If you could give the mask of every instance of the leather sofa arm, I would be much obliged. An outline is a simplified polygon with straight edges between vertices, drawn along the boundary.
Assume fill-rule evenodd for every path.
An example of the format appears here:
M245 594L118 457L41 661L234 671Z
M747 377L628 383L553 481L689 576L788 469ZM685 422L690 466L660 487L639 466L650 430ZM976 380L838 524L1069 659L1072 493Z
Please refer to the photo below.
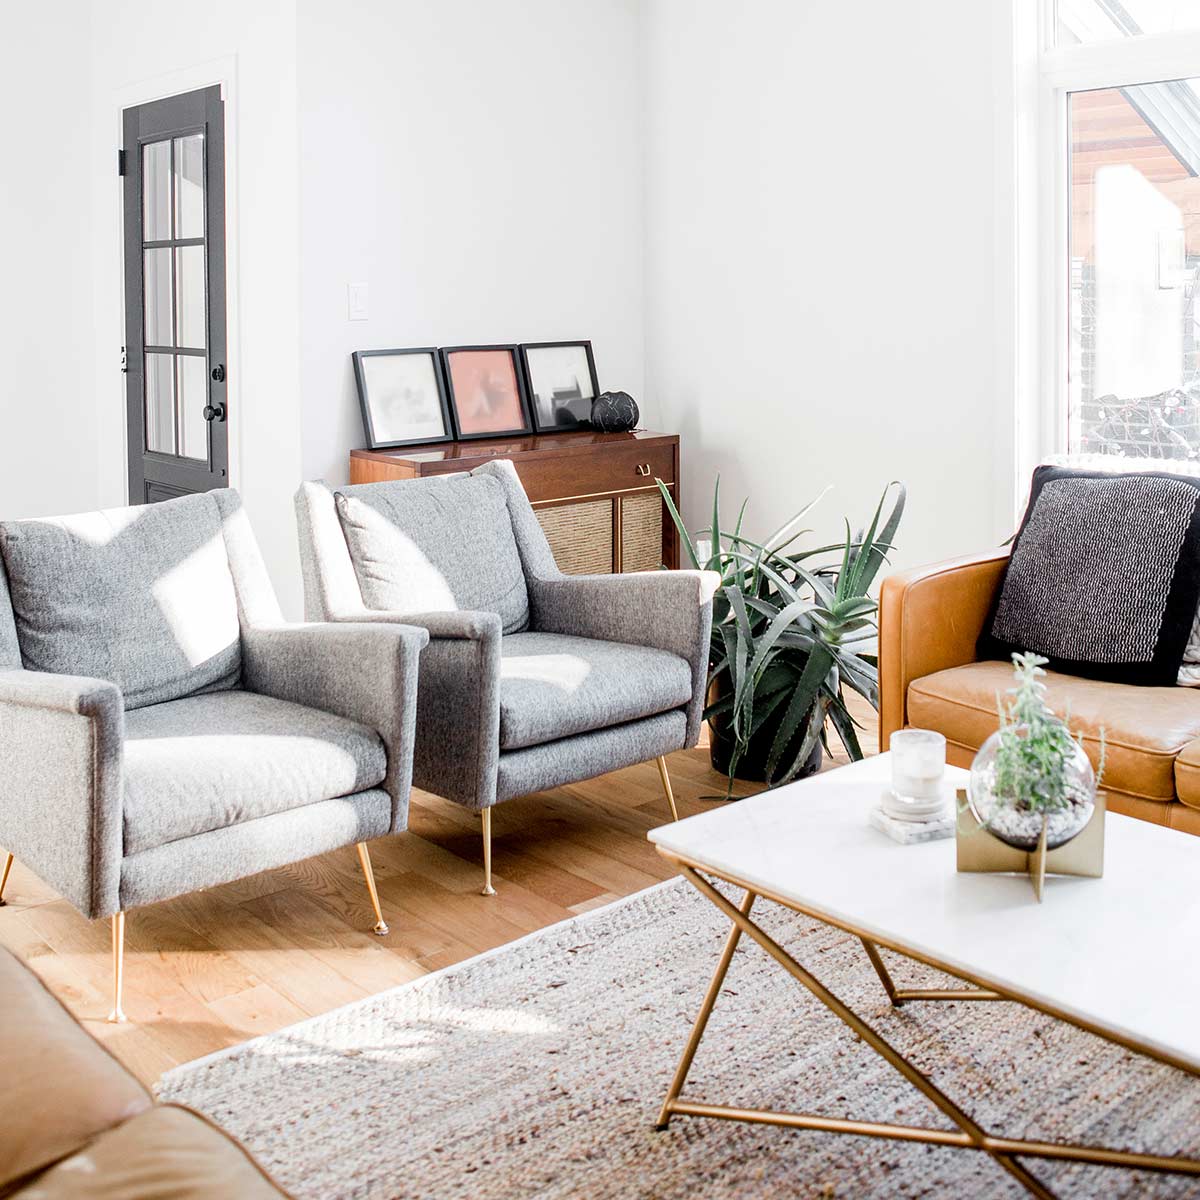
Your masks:
M1007 550L929 565L891 575L883 580L880 599L879 639L880 749L887 750L892 732L905 726L907 693L910 682L935 672L975 661L977 643L1008 558Z

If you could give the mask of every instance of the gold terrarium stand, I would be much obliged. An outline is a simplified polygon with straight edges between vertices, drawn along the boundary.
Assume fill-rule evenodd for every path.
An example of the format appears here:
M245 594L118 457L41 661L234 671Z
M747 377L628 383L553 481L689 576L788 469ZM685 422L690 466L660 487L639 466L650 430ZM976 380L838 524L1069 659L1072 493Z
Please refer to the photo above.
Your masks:
M1028 873L1038 903L1042 901L1046 874L1099 878L1103 873L1104 830L1106 805L1103 793L1097 793L1092 817L1080 833L1065 844L1051 851L1046 848L1046 828L1044 823L1038 847L1029 852L1008 845L982 827L969 805L966 790L958 790L957 797L956 846L958 871L988 873Z

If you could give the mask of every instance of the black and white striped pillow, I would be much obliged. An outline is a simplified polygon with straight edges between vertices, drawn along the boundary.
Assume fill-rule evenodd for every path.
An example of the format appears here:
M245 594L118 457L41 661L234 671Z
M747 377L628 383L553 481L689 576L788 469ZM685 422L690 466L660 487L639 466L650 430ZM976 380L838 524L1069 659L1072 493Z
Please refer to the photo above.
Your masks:
M1200 478L1145 471L1122 473L1042 466L1035 471L1027 510L978 650L983 658L1006 658L1014 651L1032 650L1048 658L1053 669L1082 676L1150 686L1175 684L1200 600Z

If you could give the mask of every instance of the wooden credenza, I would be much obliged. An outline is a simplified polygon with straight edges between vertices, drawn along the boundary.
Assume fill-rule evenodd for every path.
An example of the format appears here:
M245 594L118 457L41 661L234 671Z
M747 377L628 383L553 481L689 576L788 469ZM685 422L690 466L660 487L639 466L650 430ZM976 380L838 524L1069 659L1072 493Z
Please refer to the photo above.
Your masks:
M349 459L351 484L418 478L471 470L495 458L512 461L562 570L572 574L626 572L679 566L679 539L654 480L662 479L679 506L679 435L640 431L608 434L586 431L412 446L390 451L353 450Z

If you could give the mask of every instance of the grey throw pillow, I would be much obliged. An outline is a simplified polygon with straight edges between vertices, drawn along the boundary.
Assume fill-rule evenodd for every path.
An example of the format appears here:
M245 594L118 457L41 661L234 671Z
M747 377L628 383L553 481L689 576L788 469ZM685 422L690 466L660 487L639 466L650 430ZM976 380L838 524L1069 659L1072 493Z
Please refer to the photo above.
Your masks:
M525 577L502 484L489 476L459 476L350 486L336 493L338 513L366 608L407 613L454 610L495 612L501 617L504 633L522 630L529 624L529 602Z
M0 522L0 549L7 574L22 660L26 669L101 678L120 687L128 710L207 691L238 686L241 670L240 628L236 598L216 501L209 495L195 495L155 504L57 518Z
M1033 651L1048 658L1053 669L1071 674L1145 686L1167 686L1176 682L1200 597L1200 479L1155 472L1111 473L1040 465L1034 473L1029 504L978 647L981 658L1008 658L1014 651Z

